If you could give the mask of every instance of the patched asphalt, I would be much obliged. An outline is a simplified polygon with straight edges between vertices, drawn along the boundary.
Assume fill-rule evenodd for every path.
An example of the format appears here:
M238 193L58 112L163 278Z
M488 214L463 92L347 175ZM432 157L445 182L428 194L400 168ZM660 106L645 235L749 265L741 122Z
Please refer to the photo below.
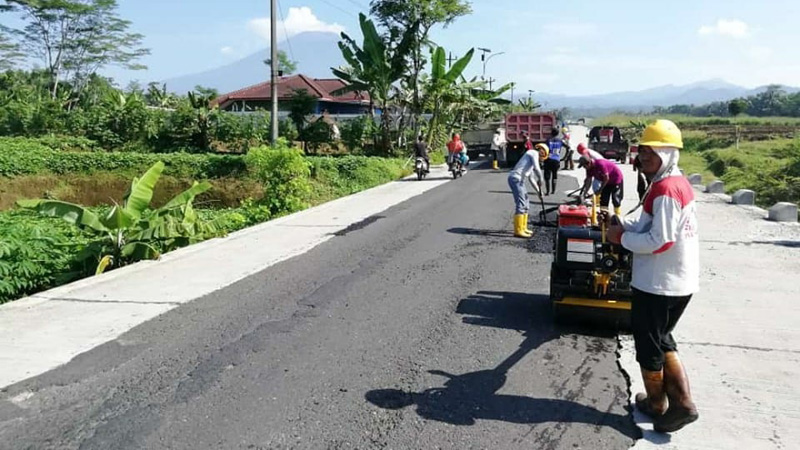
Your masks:
M547 293L553 228L537 228L535 238L525 241L511 236L513 204L504 173L481 169L373 217L308 252L158 317L42 376L14 385L0 392L0 449L100 449L447 448L626 449L640 434L629 415L627 383L617 365L617 339L612 329L555 326ZM560 190L578 188L575 181L562 176ZM564 197L547 197L550 210Z

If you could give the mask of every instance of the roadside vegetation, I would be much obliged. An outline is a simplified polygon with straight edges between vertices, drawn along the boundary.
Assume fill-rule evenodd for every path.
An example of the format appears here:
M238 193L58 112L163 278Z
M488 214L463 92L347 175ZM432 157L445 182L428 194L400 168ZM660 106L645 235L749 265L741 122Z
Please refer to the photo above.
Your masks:
M800 117L754 117L750 116L722 117L695 117L684 115L650 113L646 115L627 115L621 114L595 119L594 124L607 124L620 127L624 135L635 142L643 124L658 118L666 118L675 122L683 131L685 148L681 155L681 168L687 173L702 173L704 184L718 178L725 182L726 190L731 193L739 189L749 189L755 191L757 204L763 207L769 207L781 200L800 204Z
M432 163L443 163L443 144L451 132L502 115L508 102L499 97L512 85L489 91L483 81L464 79L464 71L472 61L472 50L446 69L446 50L430 43L430 31L472 12L467 0L371 1L369 15L361 14L359 35L342 35L341 49L345 65L332 71L354 90L368 93L379 113L337 123L338 135L330 122L313 116L315 100L303 91L295 92L287 105L289 116L279 121L280 141L271 146L269 142L270 115L266 110L243 115L221 111L214 105L218 92L198 85L192 92L177 94L161 83L120 85L100 74L110 65L143 70L139 60L150 52L142 46L144 37L132 31L134 24L119 17L115 0L66 0L55 2L15 0L0 6L0 16L14 14L21 28L0 27L0 134L0 304L65 283L147 259L196 242L220 236L409 175L408 155L418 134L430 139ZM292 71L284 54L283 68Z

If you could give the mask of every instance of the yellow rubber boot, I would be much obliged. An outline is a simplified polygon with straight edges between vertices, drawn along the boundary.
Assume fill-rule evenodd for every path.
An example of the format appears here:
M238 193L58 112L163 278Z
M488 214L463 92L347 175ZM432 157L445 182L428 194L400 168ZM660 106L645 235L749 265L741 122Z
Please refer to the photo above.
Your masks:
M522 238L529 238L533 235L527 232L525 223L525 219L524 214L516 214L514 217L514 223L515 227L514 236Z
M619 217L620 218L622 217L621 210L621 208L619 207L615 207L614 212L615 210L615 215Z
M493 160L492 166L494 170L498 170L499 168L498 162L497 160Z
M523 227L527 233L532 235L533 234L533 230L529 227L529 215L527 212L525 215L524 213L523 226Z

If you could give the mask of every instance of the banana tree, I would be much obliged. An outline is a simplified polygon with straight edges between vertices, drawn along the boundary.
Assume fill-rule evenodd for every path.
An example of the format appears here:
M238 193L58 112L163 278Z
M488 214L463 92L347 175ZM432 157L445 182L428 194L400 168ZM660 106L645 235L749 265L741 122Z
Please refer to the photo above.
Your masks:
M190 188L179 194L158 209L150 209L155 187L164 169L164 162L157 162L140 178L134 178L121 204L116 204L106 213L100 215L85 207L61 201L41 199L17 201L20 207L36 211L45 216L59 218L76 226L92 237L91 243L84 249L78 259L85 261L93 259L97 262L95 273L101 273L108 268L116 268L139 260L159 258L162 251L168 251L221 234L217 222L201 222L193 206L193 202L196 196L208 190L211 186L208 182L194 183Z
M345 33L340 34L342 39L338 44L347 65L331 69L334 75L346 82L346 86L332 93L334 95L340 95L351 92L367 92L370 97L370 114L373 114L374 105L381 109L381 148L388 153L391 149L390 131L391 127L390 104L392 88L406 73L405 60L410 51L413 40L413 30L407 30L398 47L391 48L384 37L379 34L373 22L362 13L358 16L363 37L362 46Z
M432 113L428 130L427 142L434 142L434 135L441 126L443 110L452 102L452 97L460 95L457 91L458 82L471 61L474 54L474 49L470 49L465 56L457 60L448 71L446 67L446 53L444 47L437 47L432 57L432 68L430 76L426 81L425 91L427 99L427 104Z

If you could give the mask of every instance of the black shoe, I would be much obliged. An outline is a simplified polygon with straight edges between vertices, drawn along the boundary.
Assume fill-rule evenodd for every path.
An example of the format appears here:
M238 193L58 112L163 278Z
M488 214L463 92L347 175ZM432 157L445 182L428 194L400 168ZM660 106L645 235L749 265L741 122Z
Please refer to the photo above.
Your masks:
M654 424L654 430L663 433L669 433L677 431L689 424L698 420L699 415L696 409L689 409L679 406L670 406L665 414L655 419Z

